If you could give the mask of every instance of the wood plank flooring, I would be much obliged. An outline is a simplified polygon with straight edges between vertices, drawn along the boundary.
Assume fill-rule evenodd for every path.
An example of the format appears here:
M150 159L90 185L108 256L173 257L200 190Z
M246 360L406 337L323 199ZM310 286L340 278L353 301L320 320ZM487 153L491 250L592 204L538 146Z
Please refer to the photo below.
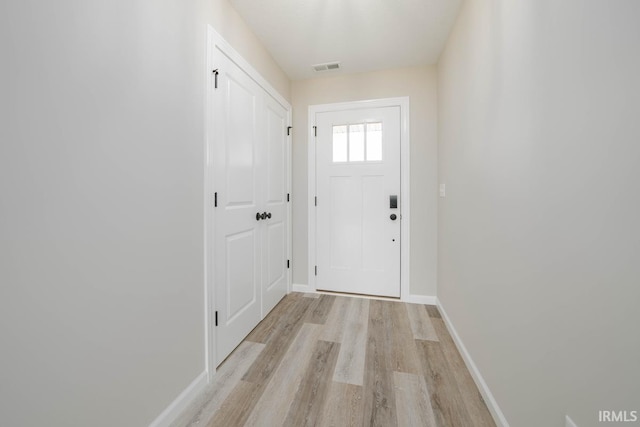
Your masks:
M284 298L217 370L216 379L199 398L178 419L172 427L195 426L258 426L262 427L293 426L370 426L489 427L495 424L447 330L436 307L397 302L327 295L292 293Z

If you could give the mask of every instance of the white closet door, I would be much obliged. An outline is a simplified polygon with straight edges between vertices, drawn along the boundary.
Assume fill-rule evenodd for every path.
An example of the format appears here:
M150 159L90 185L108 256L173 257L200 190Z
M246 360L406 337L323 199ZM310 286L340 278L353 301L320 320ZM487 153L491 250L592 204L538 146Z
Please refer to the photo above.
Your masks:
M286 130L288 121L287 111L269 95L265 94L264 124L265 146L265 175L263 179L263 205L267 213L267 217L263 225L263 247L262 290L263 316L267 314L282 298L287 293L287 252L288 232L287 185L288 181L287 172L288 151Z
M220 364L261 319L262 235L264 229L262 220L257 220L256 215L262 207L264 169L263 165L264 139L260 134L264 98L260 87L241 69L220 52L216 52L215 61L219 71L218 84L214 99L214 124L215 146L213 155L214 163L214 183L217 194L214 224L214 257L215 307L218 325L216 332L216 364Z
M215 363L220 364L247 335L286 294L288 282L287 266L288 244L288 208L287 203L289 150L287 132L289 111L278 102L245 71L217 48L213 57L217 73L217 85L213 97L213 142L212 150L214 186L217 198L213 222L213 262L215 311L213 320L217 322L215 346Z

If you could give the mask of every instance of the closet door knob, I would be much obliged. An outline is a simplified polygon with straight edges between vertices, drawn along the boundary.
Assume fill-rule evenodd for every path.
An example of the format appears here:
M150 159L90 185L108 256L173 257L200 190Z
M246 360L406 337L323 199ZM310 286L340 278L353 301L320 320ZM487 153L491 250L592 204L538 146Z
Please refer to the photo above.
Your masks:
M266 217L270 219L272 216L273 215L269 212L270 213L266 213Z
M262 220L262 216L259 212L257 213L256 214L256 219L258 222L261 218Z

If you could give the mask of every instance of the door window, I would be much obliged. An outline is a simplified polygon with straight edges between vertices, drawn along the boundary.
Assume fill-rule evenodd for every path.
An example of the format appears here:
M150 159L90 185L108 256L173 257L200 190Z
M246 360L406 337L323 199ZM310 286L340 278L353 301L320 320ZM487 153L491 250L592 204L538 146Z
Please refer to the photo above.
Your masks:
M382 161L382 123L378 122L374 123L360 123L344 125L333 125L332 154L334 163L359 162L378 162Z

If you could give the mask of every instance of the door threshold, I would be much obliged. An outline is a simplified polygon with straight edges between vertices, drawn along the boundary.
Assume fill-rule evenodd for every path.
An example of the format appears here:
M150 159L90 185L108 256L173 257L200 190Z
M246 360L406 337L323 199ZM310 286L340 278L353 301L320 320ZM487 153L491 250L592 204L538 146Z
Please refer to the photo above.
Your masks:
M359 298L368 299L380 300L391 301L401 301L401 297L389 297L383 296L354 293L343 292L320 290L316 290L316 293L321 294L342 296Z

